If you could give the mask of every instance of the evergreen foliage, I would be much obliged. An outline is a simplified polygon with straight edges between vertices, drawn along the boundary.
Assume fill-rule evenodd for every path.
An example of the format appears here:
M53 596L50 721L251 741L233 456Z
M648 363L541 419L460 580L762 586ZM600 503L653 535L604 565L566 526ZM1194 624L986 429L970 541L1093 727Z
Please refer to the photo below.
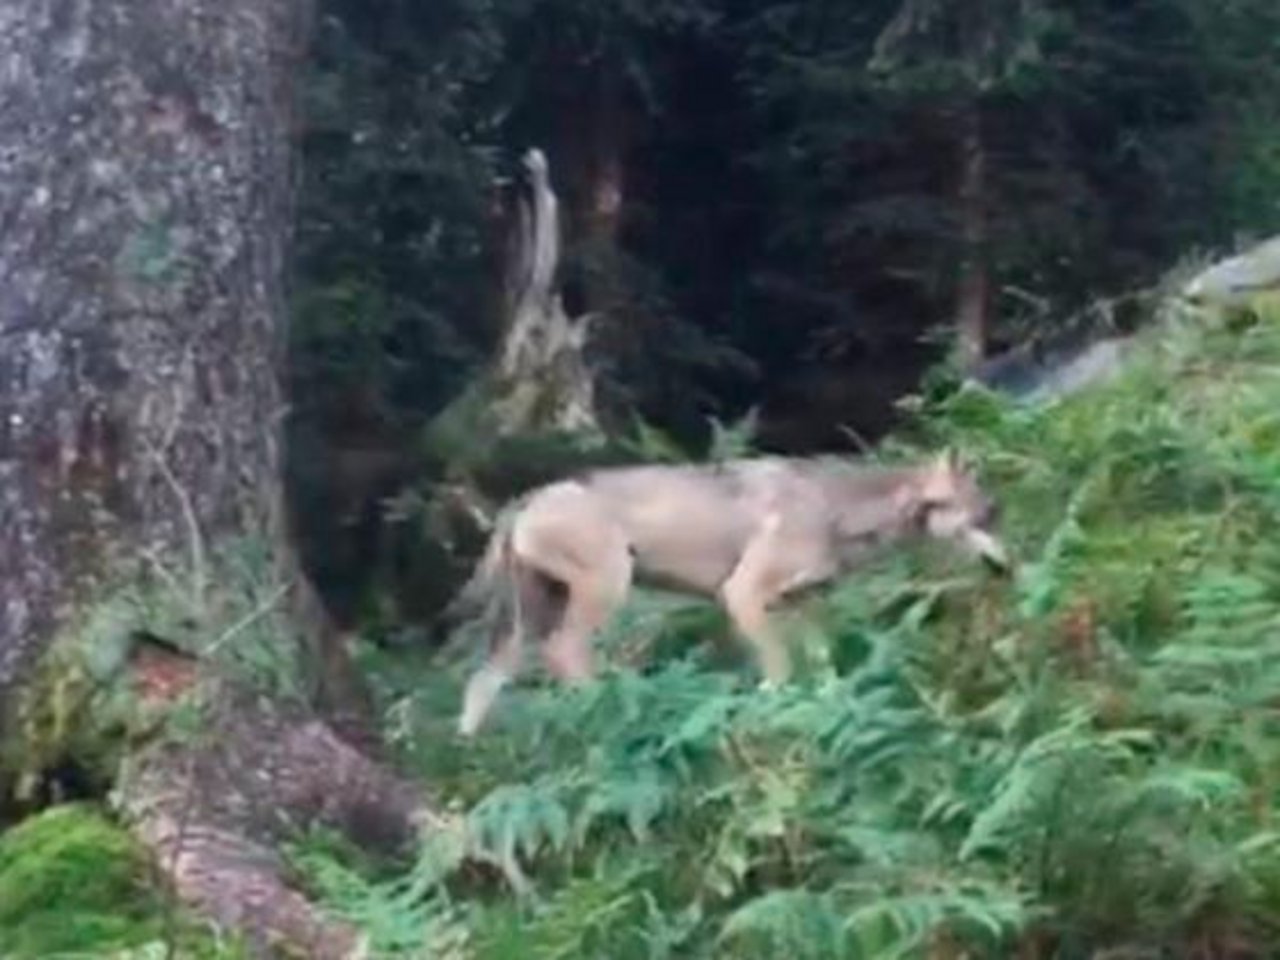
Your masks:
M460 390L493 346L504 223L500 204L517 156L533 144L545 149L563 205L569 308L596 312L607 393L693 439L706 412L735 416L779 373L805 359L872 378L888 364L915 375L933 359L915 341L946 332L965 247L957 191L963 162L959 126L974 107L988 160L986 195L994 345L1056 322L1096 296L1144 286L1191 246L1228 245L1235 233L1276 230L1276 123L1280 13L1268 0L1158 0L1132 5L1052 0L882 0L853 6L831 0L665 0L661 3L500 0L364 4L325 0L310 74L300 283L295 328L296 402L345 410L355 387L379 417L419 425ZM621 219L612 250L590 225L602 156L621 164Z

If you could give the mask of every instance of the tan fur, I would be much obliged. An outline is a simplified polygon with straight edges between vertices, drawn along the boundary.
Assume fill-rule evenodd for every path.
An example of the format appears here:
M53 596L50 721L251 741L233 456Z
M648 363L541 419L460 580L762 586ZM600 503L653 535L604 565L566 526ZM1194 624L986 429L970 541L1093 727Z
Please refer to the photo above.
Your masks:
M459 725L462 734L475 733L501 688L519 671L527 631L545 637L541 650L548 668L564 682L581 682L594 674L590 640L626 599L633 580L717 598L754 652L767 684L782 684L790 674L789 655L772 631L767 610L786 596L844 574L880 545L920 533L953 542L1001 567L1007 562L998 538L989 530L993 505L951 454L926 465L896 468L853 464L836 458L796 459L766 457L709 465L610 468L545 486L526 495L504 516L464 594L472 605L483 596L507 603L505 628L496 633L488 662L469 681Z

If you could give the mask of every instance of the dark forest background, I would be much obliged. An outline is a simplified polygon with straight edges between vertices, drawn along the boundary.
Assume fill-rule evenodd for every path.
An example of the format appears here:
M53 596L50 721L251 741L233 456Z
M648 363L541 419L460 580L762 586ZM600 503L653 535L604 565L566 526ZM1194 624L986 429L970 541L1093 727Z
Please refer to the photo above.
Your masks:
M440 473L424 431L482 370L502 334L499 284L521 154L534 145L546 153L565 231L560 280L568 314L595 316L589 354L602 404L616 431L643 421L692 450L706 445L712 417L728 423L757 407L757 448L788 453L852 449L879 436L893 423L894 402L943 360L972 364L1152 283L1188 254L1231 248L1280 224L1280 9L1266 0L901 0L774 2L761 0L397 0L323 0L306 85L305 161L293 332L293 476L315 577L343 617L355 617L375 568L408 585L427 616L455 583L423 549L421 527L387 522L386 501ZM1098 309L1093 319L1125 325L1124 309Z

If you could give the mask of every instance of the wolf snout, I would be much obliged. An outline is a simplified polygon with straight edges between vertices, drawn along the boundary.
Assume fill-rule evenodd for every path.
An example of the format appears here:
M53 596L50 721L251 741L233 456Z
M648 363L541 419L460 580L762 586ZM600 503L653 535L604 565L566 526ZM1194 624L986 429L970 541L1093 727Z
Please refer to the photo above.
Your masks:
M1014 570L1014 566L1007 556L1003 558L998 559L988 555L983 555L982 560L984 564L991 572L1004 577L1012 576Z
M1012 574L1013 562L1007 549L999 538L989 532L978 527L973 527L966 531L965 538L966 544L972 553L976 554L989 569L1001 574Z

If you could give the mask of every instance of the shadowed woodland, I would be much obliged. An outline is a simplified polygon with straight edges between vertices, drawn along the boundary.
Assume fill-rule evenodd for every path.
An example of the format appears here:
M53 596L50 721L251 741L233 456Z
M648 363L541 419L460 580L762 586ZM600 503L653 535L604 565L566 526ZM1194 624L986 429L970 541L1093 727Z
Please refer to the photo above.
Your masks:
M648 0L134 0L128 5L18 0L0 9L0 637L0 957L843 958L1265 958L1280 940L1276 687L1280 677L1280 246L1280 77L1280 8L1267 0ZM531 666L472 739L456 732L464 687L495 623L460 615L458 595L513 498L596 466L835 454L891 464L920 461L958 450L994 499L1015 570L1002 579L931 543L892 544L847 576L774 611L798 669L780 689L758 689L758 664L715 602L641 586L596 637L599 677L572 687Z

